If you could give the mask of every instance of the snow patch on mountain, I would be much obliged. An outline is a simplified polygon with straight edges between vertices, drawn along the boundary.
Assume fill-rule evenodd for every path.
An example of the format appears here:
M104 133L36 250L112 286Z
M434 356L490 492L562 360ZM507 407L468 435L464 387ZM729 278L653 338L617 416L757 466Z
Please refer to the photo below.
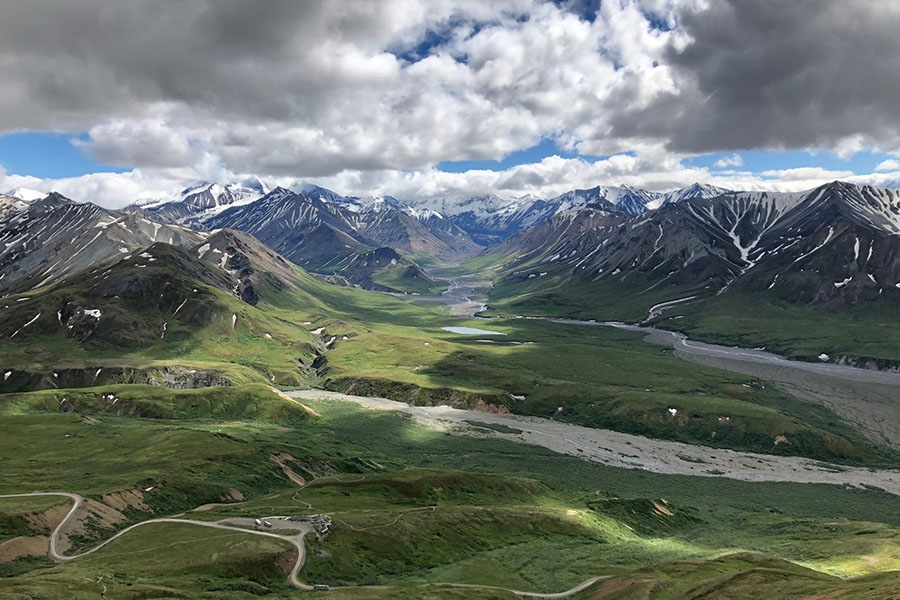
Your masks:
M6 195L14 197L27 202L38 200L45 198L48 194L40 191L24 187L20 187L7 192Z

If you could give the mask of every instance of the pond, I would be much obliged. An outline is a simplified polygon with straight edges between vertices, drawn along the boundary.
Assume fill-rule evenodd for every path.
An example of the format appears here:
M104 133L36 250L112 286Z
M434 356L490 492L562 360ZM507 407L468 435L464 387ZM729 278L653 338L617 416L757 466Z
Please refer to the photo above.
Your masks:
M442 327L443 330L462 335L506 335L506 334L499 332L475 328L452 326Z

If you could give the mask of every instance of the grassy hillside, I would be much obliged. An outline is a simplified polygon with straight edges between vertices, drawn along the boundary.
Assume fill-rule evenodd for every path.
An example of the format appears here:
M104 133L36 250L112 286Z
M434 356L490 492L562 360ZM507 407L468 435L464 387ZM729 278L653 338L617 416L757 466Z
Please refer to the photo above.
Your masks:
M568 274L557 274L549 273L543 277L530 278L513 276L507 273L494 275L494 285L488 296L488 309L484 315L518 315L568 317L581 319L616 320L633 322L645 320L651 307L659 303L697 295L704 296L710 292L701 287L663 285L658 286L638 273L633 274L625 281L605 279L602 283L571 278Z
M74 491L110 505L125 492L155 487L141 496L148 510L126 509L121 522L91 530L80 542L86 548L130 522L192 509L211 501L227 503L188 513L188 517L210 521L230 516L329 514L334 527L321 542L307 536L308 559L300 579L336 584L400 586L393 597L421 597L419 585L444 581L556 592L597 574L657 590L654 583L664 579L667 589L686 590L728 572L736 583L765 567L770 586L779 580L803 590L863 589L855 580L843 582L833 576L863 576L900 567L900 522L894 509L896 498L882 492L822 485L747 483L713 478L677 477L607 467L498 439L459 437L428 428L400 414L371 412L351 405L324 401L311 402L307 410L261 388L245 388L237 395L201 399L209 390L154 396L153 401L178 408L169 419L122 416L84 399L75 414L54 414L48 393L2 398L13 406L0 421L0 452L6 457L0 494L45 489ZM181 597L279 597L287 591L286 573L291 562L289 545L243 534L184 525L151 525L136 529L99 552L61 566L26 558L0 564L0 591L37 597L96 597L106 584L108 597L137 598L177 589ZM0 516L8 536L48 532L31 529L23 515L42 513L60 502L39 498L0 502ZM280 455L287 466L311 483L303 487L290 481L273 457ZM339 597L378 598L385 590L350 589L335 594ZM121 388L103 390L134 402L142 390ZM891 577L874 578L876 589L890 589ZM753 552L762 557L720 558L736 552ZM271 417L281 402L287 415ZM240 394L256 396L255 409ZM482 597L505 597L484 589ZM27 444L29 454L15 451Z
M689 303L674 307L654 321L654 325L684 332L694 339L751 347L764 346L773 352L804 360L816 360L823 352L836 360L841 357L871 359L862 364L870 366L889 366L900 362L900 328L896 327L900 309L887 303L878 303L850 310L833 310L821 307L802 307L782 302L764 294L732 293L727 292L718 297L699 303Z
M665 349L643 343L639 334L608 328L591 328L523 319L468 323L474 327L488 327L502 336L461 336L433 328L380 327L368 329L327 326L326 331L340 337L351 331L349 339L336 341L328 356L327 386L338 390L424 404L445 403L480 406L558 419L568 422L700 444L773 453L799 454L828 460L887 462L892 456L870 446L826 409L803 404L759 381L682 361ZM792 441L790 447L773 443L782 434ZM668 408L675 408L679 416L671 417Z
M815 360L823 352L832 357L843 357L870 367L896 366L900 359L900 329L896 325L900 310L892 300L875 300L859 306L836 303L825 305L803 305L786 301L773 293L730 288L715 296L708 287L659 284L637 272L628 274L627 280L605 278L602 282L573 278L566 274L550 272L541 277L529 277L531 273L542 272L539 262L516 265L515 269L503 266L511 257L489 253L471 260L456 270L460 273L479 273L494 280L494 285L489 292L487 316L527 315L636 322L644 321L652 307L660 303L694 297L693 301L671 307L662 316L651 321L653 325L686 333L694 339L748 347L764 346L776 353L804 360Z
M14 372L2 382L1 391L12 391L64 385L68 382L35 381L31 374L73 369L85 372L60 374L71 378L69 385L127 381L124 376L113 380L96 372L99 367L163 367L167 365L188 365L218 373L230 382L267 381L296 386L306 380L303 366L314 356L313 337L302 326L273 317L261 308L253 307L222 289L231 285L210 267L174 247L159 244L137 263L123 262L106 268L86 271L52 287L2 299L7 308L0 313L0 331L4 337L4 367Z
M103 385L149 383L173 388L259 382L288 386L318 386L424 404L447 403L549 417L580 424L700 444L762 452L787 453L852 463L883 464L893 457L869 445L827 410L803 405L757 381L678 360L662 349L644 344L636 334L601 328L585 328L523 319L491 320L489 327L503 336L460 336L440 329L445 325L460 325L437 305L330 284L255 250L246 242L248 256L257 256L252 289L258 301L254 307L229 293L231 283L221 280L224 272L186 252L162 244L115 265L71 279L40 293L6 299L10 308L0 313L0 331L16 333L5 341L5 373L0 392ZM783 435L791 444L775 444Z

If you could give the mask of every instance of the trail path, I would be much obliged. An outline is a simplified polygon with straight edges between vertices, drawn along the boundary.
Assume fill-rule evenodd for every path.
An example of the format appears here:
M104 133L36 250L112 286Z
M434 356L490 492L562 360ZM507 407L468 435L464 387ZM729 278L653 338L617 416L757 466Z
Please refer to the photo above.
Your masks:
M607 579L612 576L598 576L586 580L580 583L571 589L556 593L545 593L521 591L495 586L472 584L444 583L428 584L421 587L441 587L458 588L485 589L509 592L516 596L549 599L557 599L570 597L590 587L600 581Z
M62 529L72 519L84 502L83 496L62 492L36 492L20 494L0 495L0 498L13 498L49 496L57 496L69 498L74 504L66 516L53 531L50 538L50 555L56 562L66 562L89 555L99 550L116 539L137 528L156 523L168 523L183 524L232 531L282 540L290 543L297 549L298 555L293 568L288 578L292 585L303 590L312 590L313 587L303 583L298 578L299 572L305 562L305 546L302 539L309 530L299 523L293 523L292 528L301 529L301 533L290 536L229 525L233 519L211 522L171 517L152 519L135 524L124 529L87 551L73 555L64 555L57 551L58 542Z
M837 466L799 457L787 457L711 448L649 438L607 430L590 428L534 417L495 414L456 409L446 406L420 407L381 398L369 398L316 390L288 392L293 398L352 402L373 410L390 410L408 414L425 425L462 435L496 437L539 446L611 466L645 470L658 473L718 477L755 482L761 481L815 483L856 486L875 486L900 496L900 471ZM467 421L473 421L501 425L518 429L522 433L501 433L471 426Z
M155 523L168 523L190 525L262 536L282 540L290 543L297 549L298 555L294 565L288 577L290 583L296 588L307 591L315 590L313 586L300 582L298 575L305 562L305 553L304 536L312 531L309 525L301 522L281 520L281 517L266 517L274 527L295 530L299 529L300 533L293 535L284 535L276 533L245 528L255 525L254 519L246 518L233 518L212 522L173 517L152 519L127 527L91 549L75 555L63 555L57 551L57 543L62 530L84 504L84 498L77 494L61 492L34 492L30 493L0 495L0 499L7 498L42 497L52 496L64 497L72 500L73 506L53 531L50 540L50 552L53 559L58 562L66 562L86 556L98 551L118 538L140 527ZM420 587L449 587L498 590L511 593L516 596L552 599L569 597L608 577L600 576L588 579L568 590L556 593L539 593L485 585L453 583L440 583L428 584ZM409 512L433 511L436 507L431 506L405 511L395 518L393 524ZM389 526L390 524L358 529L348 526L357 531Z
M58 550L58 541L60 534L63 529L72 519L82 505L85 500L79 495L70 493L58 492L35 492L28 493L5 495L0 496L0 498L46 497L65 497L73 501L73 505L69 511L52 532L50 538L50 554L53 559L58 562L69 560L72 557L67 557L61 554Z

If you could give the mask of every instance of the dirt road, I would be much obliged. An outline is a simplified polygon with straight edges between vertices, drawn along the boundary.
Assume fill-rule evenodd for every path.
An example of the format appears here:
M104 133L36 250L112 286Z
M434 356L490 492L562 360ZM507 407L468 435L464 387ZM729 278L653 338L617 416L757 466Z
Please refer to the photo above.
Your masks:
M118 538L138 528L155 523L167 523L182 524L237 532L273 538L289 542L297 549L298 556L288 578L293 587L310 592L314 587L301 582L297 576L305 563L305 551L304 536L314 530L308 523L294 521L288 521L276 516L264 517L274 530L284 529L301 532L287 535L253 529L256 520L248 518L231 518L214 522L200 521L176 517L151 519L125 528L93 548L79 554L66 556L59 553L56 549L61 530L68 521L72 519L84 502L84 498L77 494L61 492L36 492L19 494L0 495L0 499L7 498L40 497L53 496L65 497L73 500L73 505L69 512L51 534L50 543L50 553L54 560L61 562L71 561L96 552ZM444 583L428 584L422 587L454 587L482 589L492 589L509 592L516 596L552 599L570 597L583 590L608 577L601 576L591 578L566 591L555 593L542 593L514 590L506 588L469 584ZM433 507L425 507L414 511L435 509Z
M456 409L447 406L419 407L380 398L367 398L317 390L288 392L293 398L311 400L330 400L350 402L375 410L393 410L411 415L423 425L461 435L490 436L536 445L610 466L645 470L658 473L730 478L745 481L774 481L878 487L900 496L900 471L831 466L814 460L797 457L785 457L704 447L573 425L541 418L485 413ZM520 430L518 434L497 432L471 426L467 421L472 421L502 425Z
M63 562L71 559L73 557L67 557L61 554L58 550L58 541L60 533L81 507L84 501L80 495L62 492L34 492L30 493L3 495L0 498L49 497L66 497L73 501L73 504L66 516L60 522L52 532L50 538L50 554L52 559L57 562Z
M74 555L63 555L57 551L57 547L60 533L67 522L71 520L85 501L80 495L62 492L37 492L21 494L0 495L0 498L13 498L51 496L67 497L73 501L73 505L68 514L53 531L50 538L50 553L52 558L58 562L70 561L96 552L116 539L137 528L156 523L174 523L226 530L278 539L291 543L299 552L293 568L288 578L292 585L303 590L310 590L314 588L299 581L298 576L300 570L305 562L305 547L303 540L305 534L311 531L308 526L299 523L293 524L292 529L300 529L301 533L293 535L283 535L269 532L250 529L228 524L230 520L226 519L221 521L210 522L171 517L153 519L141 522L124 529L87 551Z
M437 587L456 588L485 589L509 592L516 596L547 599L560 599L570 597L592 586L598 582L607 579L612 576L598 576L586 580L568 590L556 593L544 593L520 591L501 587L473 584L440 583L432 584L428 584L421 587Z

